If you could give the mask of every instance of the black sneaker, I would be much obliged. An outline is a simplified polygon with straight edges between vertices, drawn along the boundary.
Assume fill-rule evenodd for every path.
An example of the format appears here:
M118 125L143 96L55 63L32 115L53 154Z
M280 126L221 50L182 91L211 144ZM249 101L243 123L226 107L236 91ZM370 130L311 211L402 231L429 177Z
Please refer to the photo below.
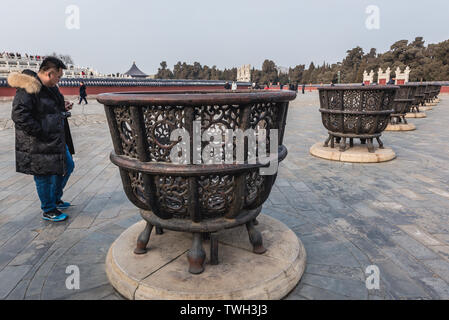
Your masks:
M68 216L65 214L56 209L52 210L43 214L43 219L48 221L59 222L66 220Z

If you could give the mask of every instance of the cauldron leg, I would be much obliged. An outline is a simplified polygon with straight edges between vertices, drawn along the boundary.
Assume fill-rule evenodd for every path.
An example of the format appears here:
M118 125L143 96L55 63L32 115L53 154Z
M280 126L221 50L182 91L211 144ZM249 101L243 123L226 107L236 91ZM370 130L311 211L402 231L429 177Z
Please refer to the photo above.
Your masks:
M156 226L156 234L159 235L165 234L164 233L163 228L159 226Z
M406 119L405 116L402 116L402 121L403 119L404 124L408 124Z
M335 138L332 134L331 139L331 148L334 148L335 146Z
M380 138L381 137L376 137L377 143L378 141L379 147L380 149L384 149L384 146Z
M324 147L328 147L329 146L329 142L330 142L332 136L330 134L329 136L326 140L324 144Z
M354 145L354 139L352 138L350 138L350 147L353 147Z
M368 150L370 153L374 153L375 151L373 143L373 139L372 138L368 138L370 139L367 139L367 144Z
M203 273L204 269L203 265L205 260L206 255L202 245L202 234L200 233L193 233L193 239L192 246L187 255L188 260L189 264L189 272L193 274L198 274Z
M217 265L219 264L218 255L218 237L217 233L210 233L210 264L213 265Z
M210 233L202 233L202 239L205 240L210 240Z
M366 143L366 139L360 139L362 145L365 145Z
M150 237L153 227L153 225L148 222L147 222L145 228L139 236L137 240L137 245L134 251L134 253L139 255L144 254L148 251L146 248L149 241Z
M346 138L342 137L344 138L341 138L340 147L340 151L343 152L346 150Z
M342 138L340 137L336 137L336 143L340 144Z
M257 230L255 229L253 221L252 220L248 222L247 221L246 226L249 235L249 239L251 243L253 246L253 252L257 254L262 254L266 252L266 249L263 245L263 241L261 233Z

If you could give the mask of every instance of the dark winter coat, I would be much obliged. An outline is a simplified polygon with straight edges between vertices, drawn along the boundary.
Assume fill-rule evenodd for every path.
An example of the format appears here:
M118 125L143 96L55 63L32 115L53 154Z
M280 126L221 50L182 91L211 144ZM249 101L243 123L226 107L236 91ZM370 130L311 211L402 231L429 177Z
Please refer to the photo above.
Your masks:
M87 97L86 88L85 84L84 86L83 84L80 88L80 97L84 98Z
M64 98L57 87L47 87L42 84L36 73L30 70L26 70L22 73L12 73L8 78L8 84L18 89L13 102L12 115L16 130L16 170L21 173L33 175L62 175L66 173L65 149L67 145L71 154L75 154L68 121L64 114L65 110Z

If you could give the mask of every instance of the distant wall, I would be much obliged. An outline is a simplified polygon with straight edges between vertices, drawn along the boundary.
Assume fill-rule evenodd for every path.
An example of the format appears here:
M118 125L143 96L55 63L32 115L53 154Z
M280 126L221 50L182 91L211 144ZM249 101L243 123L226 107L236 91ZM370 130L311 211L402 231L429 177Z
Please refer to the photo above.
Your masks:
M101 79L87 80L83 79L87 87L88 98L94 98L97 94L112 92L138 91L140 92L145 91L149 92L162 91L203 90L216 90L224 88L225 81L191 80L129 80L125 81L121 80L109 80ZM61 93L66 96L79 96L79 88L78 84L81 79L74 79L66 80L62 79L60 87ZM9 100L15 95L16 89L7 86L5 78L0 78L0 100ZM449 94L449 82L430 82L429 83L442 85L441 94ZM324 84L312 84L305 87L306 92L315 91ZM238 82L238 89L245 89L251 86L251 83ZM273 85L268 89L273 90L280 90L279 86ZM298 85L298 92L302 92L302 85ZM283 89L288 91L288 85L284 85ZM355 84L345 84L348 85L361 85L359 83Z
M134 91L144 92L167 91L202 90L217 90L224 89L225 81L205 80L141 80L135 79L125 80L121 79L117 80L105 79L62 79L59 84L59 88L62 94L66 96L79 96L79 81L82 81L86 84L88 97L92 98L101 93ZM15 96L16 89L8 86L5 78L0 78L0 100L8 100ZM237 84L238 89L245 89L251 86L251 83L239 82Z

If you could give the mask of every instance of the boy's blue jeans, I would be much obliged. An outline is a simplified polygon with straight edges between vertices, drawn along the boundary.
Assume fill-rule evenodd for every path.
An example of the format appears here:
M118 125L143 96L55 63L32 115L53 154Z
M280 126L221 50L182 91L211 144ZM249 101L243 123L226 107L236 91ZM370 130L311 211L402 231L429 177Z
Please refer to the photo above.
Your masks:
M56 203L61 200L63 194L63 190L67 183L70 176L74 169L74 162L70 153L66 145L66 160L67 174L63 176L61 175L56 175L34 176L34 180L36 184L37 193L41 202L41 208L44 212L48 212L56 209Z

